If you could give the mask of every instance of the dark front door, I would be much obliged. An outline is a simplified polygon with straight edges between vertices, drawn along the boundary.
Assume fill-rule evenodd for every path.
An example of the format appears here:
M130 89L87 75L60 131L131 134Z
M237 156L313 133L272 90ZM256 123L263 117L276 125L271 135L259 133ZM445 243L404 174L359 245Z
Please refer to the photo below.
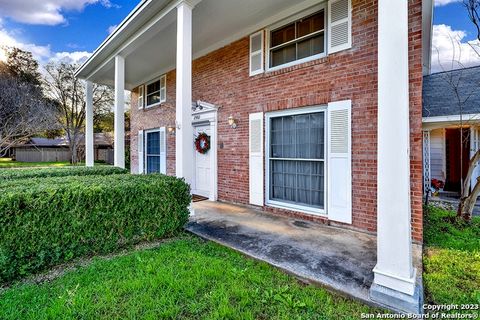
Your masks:
M461 187L461 182L465 178L468 171L469 159L469 150L470 142L469 129L467 128L462 130L455 128L457 129L446 129L445 135L446 159L446 174L445 191L460 191Z

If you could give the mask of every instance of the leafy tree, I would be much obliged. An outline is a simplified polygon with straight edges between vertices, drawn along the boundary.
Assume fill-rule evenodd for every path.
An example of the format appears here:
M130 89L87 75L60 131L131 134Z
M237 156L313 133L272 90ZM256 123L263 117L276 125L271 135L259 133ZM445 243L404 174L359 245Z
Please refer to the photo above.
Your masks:
M59 63L51 63L46 66L46 76L44 82L45 89L48 95L57 102L57 119L65 133L69 142L69 146L72 156L71 162L75 165L79 161L78 156L80 141L83 137L84 131L86 105L85 92L85 82L75 77L75 71L79 66L76 64L61 62ZM94 85L93 90L93 102L94 114L103 114L111 110L113 103L113 91L109 87L98 85Z
M7 58L6 66L11 75L17 77L22 81L38 86L40 86L41 82L41 75L39 71L39 66L37 61L33 57L31 52L24 51L18 48L3 47L2 49L5 50Z

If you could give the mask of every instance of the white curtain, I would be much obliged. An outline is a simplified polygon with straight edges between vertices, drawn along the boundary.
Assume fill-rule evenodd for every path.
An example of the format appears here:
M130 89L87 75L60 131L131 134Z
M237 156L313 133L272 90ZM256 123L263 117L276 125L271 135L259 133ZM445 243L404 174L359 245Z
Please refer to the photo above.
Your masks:
M270 144L270 195L273 200L282 201L320 208L324 208L324 176L325 116L323 112L271 118Z

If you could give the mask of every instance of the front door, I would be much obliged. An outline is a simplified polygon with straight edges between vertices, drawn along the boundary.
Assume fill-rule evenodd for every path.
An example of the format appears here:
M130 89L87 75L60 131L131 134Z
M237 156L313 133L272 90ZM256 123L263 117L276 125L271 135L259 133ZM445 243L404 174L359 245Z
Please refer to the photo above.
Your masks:
M211 150L204 154L202 154L195 150L195 168L194 166L195 174L195 184L193 192L194 194L206 197L210 197L212 185L211 184ZM210 124L194 127L195 138L199 133L205 133L211 137L211 133Z
M445 190L459 192L461 189L461 184L468 171L470 156L470 138L469 129L465 129L461 130L457 128L452 129L446 129L445 133L446 161L446 175Z

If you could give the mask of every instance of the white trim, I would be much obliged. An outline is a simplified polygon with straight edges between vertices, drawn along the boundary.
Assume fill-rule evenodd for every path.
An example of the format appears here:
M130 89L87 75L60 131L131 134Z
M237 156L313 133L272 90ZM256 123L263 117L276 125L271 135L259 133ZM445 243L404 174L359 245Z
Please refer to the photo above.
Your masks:
M352 100L342 100L328 103L327 120L327 131L328 151L326 156L329 167L329 173L327 178L328 202L328 208L327 208L329 220L335 221L348 224L352 224ZM337 130L340 128L334 128L334 113L347 111L347 128L345 128L347 132L347 150L334 150L333 145L334 129ZM347 173L342 177L342 173ZM345 192L343 195L341 191Z
M144 173L148 175L148 157L149 155L147 151L148 149L148 134L153 133L159 132L159 154L151 155L152 156L158 156L160 159L160 174L166 174L167 168L166 158L167 154L167 144L166 127L159 127L161 128L156 128L144 130L143 129L144 148L143 146L144 162ZM164 143L163 148L164 152L162 152L162 143L161 136L162 132L164 135ZM163 168L161 167L163 163Z
M378 71L377 142L377 263L373 271L375 275L373 283L397 291L412 295L415 290L415 270L413 266L412 245L411 185L410 176L411 172L410 141L411 137L410 126L409 77L409 18L408 1L378 0ZM395 300L389 300L393 304Z
M479 120L480 118L480 113L476 113L476 114L453 115L441 116L425 117L421 118L423 123L428 123L445 122L460 121L460 117L461 118L466 122Z
M263 73L265 68L264 67L265 63L264 50L265 43L264 36L264 30L255 33L249 36L249 74L250 76L254 76ZM258 55L260 55L261 61L261 65L259 69L254 71L252 71L252 57ZM254 52L252 52L252 38L259 36L260 36L261 42L260 49Z
M249 175L249 202L250 204L263 207L265 202L264 193L264 148L265 150L264 141L264 112L256 112L254 113L250 113L248 117L248 131Z
M444 128L442 128L442 150L443 154L442 161L442 175L445 182L446 179L446 129Z
M218 141L217 132L217 113L218 107L208 103L204 102L198 101L198 103L209 108L206 110L192 112L192 127L203 126L209 124L210 128L210 143L211 147L209 151L210 155L210 170L211 174L210 179L210 183L211 187L209 197L209 201L217 201L218 197L218 146L217 139ZM195 179L196 171L196 163L193 159L193 168L192 189L192 193L194 190ZM192 146L193 149L193 143Z
M409 278L401 277L396 274L384 271L375 266L373 270L374 274L374 283L388 288L394 288L394 290L413 296L415 291L415 285L417 269L413 269L412 276Z
M348 17L332 23L330 15L332 3L340 1L346 1L344 0L328 0L328 19L327 27L330 40L330 35L333 27L343 23L348 22L348 42L343 45L339 45L334 47L331 46L331 41L327 41L328 49L328 53L331 54L341 51L349 49L352 47L352 5L351 0L346 0L348 3Z
M125 168L125 94L125 59L121 56L115 56L115 70L114 77L115 81L114 90L115 95L114 110L114 166L122 168Z
M97 64L99 66L83 78L90 79L114 58L126 49L140 37L171 12L176 9L179 4L183 2L183 0L177 0L166 7L151 19L146 22L144 26L116 48L113 53L101 62ZM78 76L104 49L120 34L122 30L125 30L130 22L135 16L143 14L143 12L149 3L153 2L155 0L144 0L144 3L139 4L134 10L130 16L122 22L121 26L117 27L116 31L105 40L94 52L90 58L86 60L82 66L75 72L75 76Z
M328 167L327 158L327 143L328 145L327 136L327 106L323 105L315 106L301 108L276 111L265 113L265 146L264 150L265 156L265 204L268 206L292 210L318 216L327 216L327 194L329 190L327 190ZM314 113L323 112L324 114L324 159L316 159L315 161L324 162L324 208L322 209L280 201L270 199L270 122L271 118L281 117L291 115L297 115Z
M145 87L144 92L145 107L143 108L148 109L154 107L166 102L166 84L167 80L166 77L166 73L158 78L149 82L148 82L143 86ZM151 84L156 83L154 82L159 82L160 86L159 85L159 90L158 92L160 96L160 101L156 103L148 105L148 96L153 94L154 93L149 94L148 93L148 86ZM164 96L162 100L162 97L162 91L164 91ZM164 85L162 88L162 79L164 81Z
M265 46L265 68L266 72L271 72L296 65L315 60L320 59L327 56L327 13L326 2L324 2L297 13L294 15L282 20L275 23L265 28L266 35ZM270 45L271 32L276 30L298 20L302 19L322 10L324 11L324 27L323 31L324 35L324 52L322 53L300 59L277 66L273 67L270 66L270 53L272 49ZM294 39L296 43L299 39Z
M431 130L422 130L423 146L422 150L423 154L423 192L425 196L428 196L431 188L432 171L431 170Z
M145 87L144 85L140 85L138 88L137 106L139 110L140 110L144 109L145 101ZM141 95L140 93L141 90Z
M94 112L93 101L93 85L91 81L86 81L86 93L85 97L86 101L85 112L85 165L88 167L94 167L94 139L93 116Z
M138 174L144 174L145 172L145 134L144 130L139 130L137 136L137 145L138 165Z

